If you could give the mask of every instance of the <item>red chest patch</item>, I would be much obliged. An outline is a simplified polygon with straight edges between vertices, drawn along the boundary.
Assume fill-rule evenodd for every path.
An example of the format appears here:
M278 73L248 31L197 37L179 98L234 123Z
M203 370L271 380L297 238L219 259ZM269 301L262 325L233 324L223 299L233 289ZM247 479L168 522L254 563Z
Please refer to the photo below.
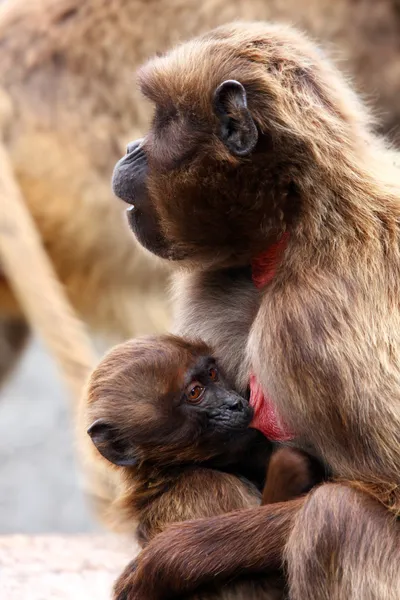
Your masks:
M289 234L285 231L281 238L276 243L272 245L264 252L255 258L252 262L252 277L254 285L257 289L261 289L271 282L275 276L278 267L287 245Z
M287 426L283 422L276 410L273 403L262 391L254 375L250 376L250 404L254 411L254 416L250 426L262 432L269 440L281 442L291 440L294 436Z
M250 375L250 404L254 411L254 417L250 427L260 430L267 438L273 441L286 441L292 439L294 436L285 425L279 416L273 403L269 397L264 394L254 374ZM253 260L252 265L252 276L255 287L261 289L270 283L274 278L281 259L286 248L289 234L285 232L277 243L274 244L266 251Z

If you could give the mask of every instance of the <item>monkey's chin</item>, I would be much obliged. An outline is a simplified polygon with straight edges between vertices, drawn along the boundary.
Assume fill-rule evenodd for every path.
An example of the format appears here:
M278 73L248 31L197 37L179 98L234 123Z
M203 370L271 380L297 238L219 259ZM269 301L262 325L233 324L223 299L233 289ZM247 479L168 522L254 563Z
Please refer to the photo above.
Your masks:
M211 423L217 431L225 432L228 436L229 434L242 432L248 430L251 423L253 419L253 410L249 407L239 414L238 414L233 417L230 411L225 415L211 421Z
M150 228L149 234L143 234L144 229L141 225L141 221L142 219L140 211L132 204L126 211L127 218L129 226L135 237L141 246L142 246L148 251L158 257L163 259L170 260L170 248L162 238L158 235L153 233ZM146 233L149 229L148 227L145 229Z
M139 244L146 250L157 257L168 261L181 262L188 258L187 253L178 250L174 248L164 239L158 234L151 231L151 229L147 228L150 232L149 234L143 233L143 229L140 225L140 210L139 212L133 204L126 211L127 218L129 226Z

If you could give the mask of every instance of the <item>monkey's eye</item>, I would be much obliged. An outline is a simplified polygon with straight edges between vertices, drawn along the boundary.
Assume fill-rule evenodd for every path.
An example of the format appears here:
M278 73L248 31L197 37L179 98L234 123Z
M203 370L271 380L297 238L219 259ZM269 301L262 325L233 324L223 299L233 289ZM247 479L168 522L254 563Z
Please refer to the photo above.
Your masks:
M218 376L218 371L215 367L211 367L208 372L210 380L214 382L217 381L218 381L219 375Z
M195 403L199 402L203 396L204 394L205 388L198 383L197 382L193 383L193 381L188 387L186 391L186 395L188 402Z

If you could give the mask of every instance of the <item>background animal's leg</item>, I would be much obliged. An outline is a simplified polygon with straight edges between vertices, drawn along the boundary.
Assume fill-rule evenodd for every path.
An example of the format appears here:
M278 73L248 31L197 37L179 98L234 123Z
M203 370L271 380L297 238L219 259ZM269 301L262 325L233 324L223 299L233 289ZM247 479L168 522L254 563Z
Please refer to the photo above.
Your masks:
M95 500L95 505L100 512L100 518L105 519L108 508L114 499L115 488L113 479L108 477L101 465L84 459L91 456L87 448L90 442L81 421L81 399L85 383L96 361L96 356L90 339L83 325L76 316L63 287L43 246L41 236L29 211L14 176L13 169L6 151L0 143L0 256L3 280L7 280L27 320L41 337L57 363L71 392L77 427L77 448L82 460L82 466L86 489ZM22 346L24 335L24 321L18 316L20 325L8 326L8 341L12 340L16 351ZM9 357L9 369L13 358Z
M375 500L363 493L341 484L326 484L310 493L291 532L286 551L290 596L290 600L304 600L309 598L315 600L392 600L400 594L400 524L386 508Z
M27 319L41 336L57 362L68 386L71 390L75 401L74 408L78 413L83 386L96 361L91 342L83 326L77 318L59 281L52 264L43 246L40 234L23 198L14 174L9 157L4 147L0 143L0 250L2 269Z
M0 319L0 387L11 373L13 369L16 365L20 356L26 345L30 331L27 323L23 318L14 317L16 318L8 318Z

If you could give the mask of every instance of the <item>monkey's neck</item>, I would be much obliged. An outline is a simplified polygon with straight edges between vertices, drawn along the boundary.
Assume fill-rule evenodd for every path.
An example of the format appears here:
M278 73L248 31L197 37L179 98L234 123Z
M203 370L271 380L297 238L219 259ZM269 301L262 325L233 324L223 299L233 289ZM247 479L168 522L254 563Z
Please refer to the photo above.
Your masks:
M400 214L400 171L393 161L393 155L379 146L378 142L372 141L368 144L364 143L349 156L344 152L337 160L326 161L323 165L313 164L306 176L297 186L300 208L298 216L288 228L290 235L289 245L294 253L295 246L308 252L308 259L312 262L323 262L323 256L329 257L329 261L342 260L343 251L355 248L362 253L362 247L368 248L369 254L375 243L378 247L397 231ZM304 268L308 263L302 263ZM295 261L295 256L290 259ZM304 260L304 256L298 257Z
M386 155L386 163L380 156L380 162L368 169L363 165L350 165L341 172L324 179L323 175L308 178L304 186L298 185L299 214L291 222L287 221L285 233L274 244L270 245L252 261L252 273L254 285L262 289L274 280L279 271L287 277L289 273L295 274L316 267L340 272L350 266L345 261L358 259L365 260L374 252L381 252L383 247L389 256L391 251L397 252L399 240L400 204L400 170L392 164L386 164L391 155Z
M141 512L158 497L163 494L171 488L178 477L187 470L195 468L194 463L181 463L174 465L158 465L151 462L144 461L131 470L127 471L126 480L129 488L134 488L134 494L129 494L129 497L133 499L135 512Z

